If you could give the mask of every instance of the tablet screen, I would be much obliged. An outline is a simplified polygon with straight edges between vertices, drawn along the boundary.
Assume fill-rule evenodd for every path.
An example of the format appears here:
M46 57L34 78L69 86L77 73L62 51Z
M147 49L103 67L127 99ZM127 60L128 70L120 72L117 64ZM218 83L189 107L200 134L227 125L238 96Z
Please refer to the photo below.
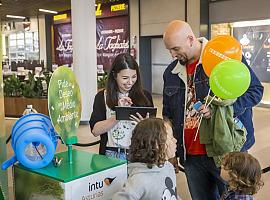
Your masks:
M149 116L152 117L156 117L157 109L158 108L150 107L129 107L117 106L115 107L116 115L116 119L119 120L130 120L130 115L132 115L136 116L136 113L139 113L144 119L146 116L148 112L149 114Z

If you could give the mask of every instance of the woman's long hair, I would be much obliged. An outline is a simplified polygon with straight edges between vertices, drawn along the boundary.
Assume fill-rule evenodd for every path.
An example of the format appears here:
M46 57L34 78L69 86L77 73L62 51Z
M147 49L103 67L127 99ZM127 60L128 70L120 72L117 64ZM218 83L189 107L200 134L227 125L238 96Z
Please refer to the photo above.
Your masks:
M131 139L131 143L128 156L128 160L131 162L139 162L147 164L148 168L152 168L153 165L157 165L158 167L162 167L166 160L166 153L167 145L166 147L167 133L165 123L165 121L159 118L150 118L140 121L133 131L133 134Z
M139 106L150 106L151 104L150 102L145 95L143 89L141 81L140 73L139 68L137 63L133 58L132 56L126 53L124 53L116 56L116 58L115 58L108 76L108 79L106 87L106 102L109 108L114 110L114 107L118 105L118 95L119 89L116 81L117 75L121 70L128 69L136 70L137 78L136 82L134 84L129 92L129 96L132 100L133 104Z

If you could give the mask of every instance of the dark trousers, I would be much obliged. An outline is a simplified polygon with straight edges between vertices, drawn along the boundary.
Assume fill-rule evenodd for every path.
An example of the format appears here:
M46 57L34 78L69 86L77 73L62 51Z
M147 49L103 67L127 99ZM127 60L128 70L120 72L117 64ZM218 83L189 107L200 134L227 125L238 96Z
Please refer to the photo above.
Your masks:
M187 179L189 190L191 194L192 200L219 200L221 195L222 195L226 188L225 184L220 177L220 168L216 167L214 160L206 155L187 155L186 160L184 165L185 169L185 172Z

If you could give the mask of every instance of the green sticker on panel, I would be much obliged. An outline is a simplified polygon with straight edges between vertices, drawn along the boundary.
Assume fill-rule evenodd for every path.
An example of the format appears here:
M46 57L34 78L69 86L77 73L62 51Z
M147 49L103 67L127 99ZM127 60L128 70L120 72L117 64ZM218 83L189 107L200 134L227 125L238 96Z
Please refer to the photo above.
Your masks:
M53 72L50 82L48 92L48 106L49 114L55 129L57 132L63 139L66 144L73 144L77 143L77 137L76 132L79 125L80 120L81 116L81 100L80 89L77 83L76 78L73 72L69 67L62 66L57 69Z

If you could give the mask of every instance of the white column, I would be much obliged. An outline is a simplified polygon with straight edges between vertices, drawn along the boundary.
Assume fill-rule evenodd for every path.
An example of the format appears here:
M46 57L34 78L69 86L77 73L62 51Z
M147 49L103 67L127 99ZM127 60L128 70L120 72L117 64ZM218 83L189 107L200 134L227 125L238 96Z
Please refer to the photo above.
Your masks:
M200 35L200 0L188 0L187 3L187 21L190 25L196 37L199 37Z
M44 62L44 66L48 68L47 63L46 45L46 37L45 20L45 15L39 15L38 18L39 30L38 28L39 33L39 37L40 53L40 60L43 60Z
M89 121L95 95L97 91L97 72L96 49L96 28L95 5L95 0L71 0L72 26L73 53L73 66L74 72L77 78L78 83L80 87L82 100L82 109L81 120L82 122Z
M133 45L133 39L135 35L137 39L137 43L134 47L136 48L137 53L136 60L139 65L139 25L140 27L139 20L139 0L131 0L129 1L129 5L130 23L130 44Z

